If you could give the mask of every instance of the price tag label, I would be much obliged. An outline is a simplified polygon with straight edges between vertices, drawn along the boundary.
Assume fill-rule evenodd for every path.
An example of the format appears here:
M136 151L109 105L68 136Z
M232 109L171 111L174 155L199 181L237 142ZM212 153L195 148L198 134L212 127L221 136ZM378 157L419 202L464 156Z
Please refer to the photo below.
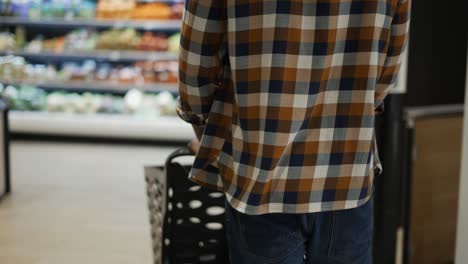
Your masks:
M149 21L145 21L143 24L143 29L147 31L150 31L154 29L155 27L155 26L154 22Z
M151 52L148 57L150 61L152 61L159 60L160 58L159 54L155 52Z
M118 61L121 57L121 56L120 52L116 51L113 51L109 53L109 59L112 61Z
M119 29L124 28L126 25L127 24L123 21L121 20L117 20L113 23L113 27Z

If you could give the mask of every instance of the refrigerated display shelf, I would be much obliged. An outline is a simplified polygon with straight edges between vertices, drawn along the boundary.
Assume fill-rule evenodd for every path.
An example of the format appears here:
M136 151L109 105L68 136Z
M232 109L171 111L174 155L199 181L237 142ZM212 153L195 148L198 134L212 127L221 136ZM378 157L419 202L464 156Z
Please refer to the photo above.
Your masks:
M21 56L27 58L32 58L42 60L60 59L62 60L93 59L111 61L147 61L170 60L176 60L178 57L176 53L166 52L138 51L123 51L97 50L95 51L69 51L58 53L46 51L37 52L21 51L1 51L0 55L10 55Z
M16 26L21 25L25 26L48 27L77 27L75 28L84 27L109 28L133 28L151 31L157 30L164 31L179 31L181 27L181 20L115 20L93 19L60 19L56 18L52 19L32 19L17 17L0 17L0 25L7 25Z
M176 117L139 118L135 116L114 114L74 114L60 113L17 111L9 111L9 124L11 133L57 136L99 137L110 139L124 139L170 141L174 141L187 142L195 136L189 124Z
M136 85L128 84L116 84L110 83L88 82L81 81L59 82L33 81L17 81L1 80L0 78L0 83L6 85L10 85L19 86L24 85L35 86L46 89L53 90L61 90L84 91L116 92L126 92L131 89L136 89L147 92L156 92L167 91L177 93L177 84L169 83L162 83L140 84Z

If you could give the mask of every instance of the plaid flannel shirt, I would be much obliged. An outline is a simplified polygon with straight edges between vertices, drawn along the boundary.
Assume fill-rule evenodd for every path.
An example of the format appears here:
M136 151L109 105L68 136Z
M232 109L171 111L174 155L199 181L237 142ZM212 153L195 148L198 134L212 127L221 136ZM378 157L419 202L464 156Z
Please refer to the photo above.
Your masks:
M374 132L375 113L381 110L383 100L396 79L408 29L410 0L188 0L183 17L179 59L179 116L192 124L205 126L200 148L190 174L190 179L202 185L224 191L229 202L238 211L250 214L281 213L306 213L354 208L366 202L370 198L375 167L380 168L376 151Z

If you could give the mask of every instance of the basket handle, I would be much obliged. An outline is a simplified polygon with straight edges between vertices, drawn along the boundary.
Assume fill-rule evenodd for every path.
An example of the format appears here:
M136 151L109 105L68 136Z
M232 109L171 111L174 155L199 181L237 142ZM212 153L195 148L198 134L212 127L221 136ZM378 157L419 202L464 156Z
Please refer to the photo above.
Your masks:
M171 164L174 159L179 157L186 156L192 156L194 155L192 151L187 147L181 147L172 152L167 158L165 163L166 167L170 164Z

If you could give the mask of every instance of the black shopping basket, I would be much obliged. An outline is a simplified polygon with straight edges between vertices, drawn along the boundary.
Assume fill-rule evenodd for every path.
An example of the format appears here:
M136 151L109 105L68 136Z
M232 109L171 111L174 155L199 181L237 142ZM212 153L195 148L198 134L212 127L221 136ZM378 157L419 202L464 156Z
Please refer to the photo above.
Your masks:
M145 176L147 184L147 190L153 246L155 264L186 264L190 263L223 264L229 264L224 228L224 212L225 198L223 193L198 186L188 179L188 174L190 167L179 163L174 160L182 156L192 156L191 152L186 148L182 148L173 152L167 159L164 167L145 167Z

